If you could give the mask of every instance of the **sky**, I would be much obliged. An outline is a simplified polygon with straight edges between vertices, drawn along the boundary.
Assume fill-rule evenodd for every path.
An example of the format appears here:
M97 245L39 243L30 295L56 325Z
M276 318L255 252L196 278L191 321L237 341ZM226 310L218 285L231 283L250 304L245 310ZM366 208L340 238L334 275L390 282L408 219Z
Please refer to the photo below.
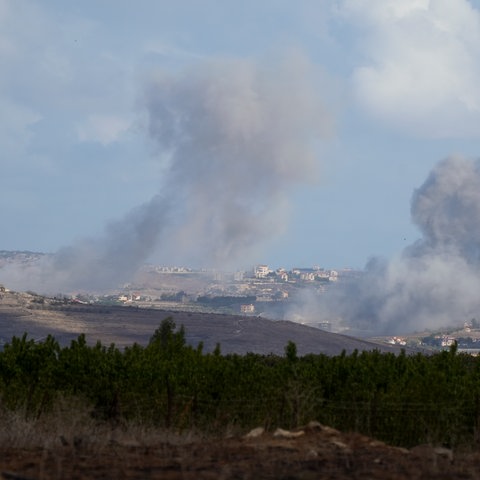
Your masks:
M228 0L85 0L76 3L59 0L0 0L0 202L2 215L0 250L63 252L111 251L133 259L127 270L144 261L166 264L213 265L266 263L274 267L314 266L364 268L373 257L391 259L422 236L422 225L412 220L412 197L439 162L452 156L477 159L480 143L480 2L463 0L297 0L232 1ZM72 267L96 262L99 256L74 254L64 263ZM113 257L102 253L102 261L111 262Z

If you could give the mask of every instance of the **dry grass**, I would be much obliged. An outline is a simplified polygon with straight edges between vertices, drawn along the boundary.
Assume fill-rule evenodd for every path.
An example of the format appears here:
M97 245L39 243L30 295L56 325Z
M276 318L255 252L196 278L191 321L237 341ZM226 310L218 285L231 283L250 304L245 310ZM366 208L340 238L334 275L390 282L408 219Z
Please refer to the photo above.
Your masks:
M136 423L113 424L93 418L91 405L78 399L60 398L51 412L36 419L28 419L22 411L10 412L0 408L0 478L31 479L39 480L68 478L81 480L93 478L136 480L151 478L166 480L229 479L331 479L342 480L358 478L406 480L431 478L473 480L478 478L477 468L480 457L474 452L453 457L453 452L446 451L447 455L428 445L409 450L391 447L358 434L345 434L331 428L320 426L313 428L306 427L303 435L280 436L265 432L253 438L238 435L234 429L211 436L192 431L181 433L163 430Z
M113 423L96 419L92 414L93 409L87 402L77 398L60 398L56 402L51 411L42 415L38 418L29 418L23 409L12 411L0 407L0 448L53 449L60 446L90 447L99 450L116 445L139 447L148 447L165 443L172 445L183 445L205 439L205 434L191 430L184 432L177 432L158 428L133 422Z

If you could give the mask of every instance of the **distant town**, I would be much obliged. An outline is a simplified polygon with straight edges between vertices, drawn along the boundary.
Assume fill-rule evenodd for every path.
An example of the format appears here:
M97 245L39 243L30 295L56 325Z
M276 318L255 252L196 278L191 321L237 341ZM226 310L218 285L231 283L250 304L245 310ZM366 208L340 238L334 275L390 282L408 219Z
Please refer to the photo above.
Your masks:
M192 312L208 312L266 317L275 320L289 320L337 333L352 333L341 323L341 319L321 318L315 307L330 290L345 281L355 281L361 278L362 272L348 268L328 269L318 266L287 269L283 268L273 268L266 264L257 264L247 271L226 272L214 269L195 269L182 266L149 265L141 266L131 281L107 292L63 292L49 298L30 292L33 297L32 308L59 308L63 306L77 304L102 306L117 305L138 308L152 308ZM440 331L414 333L404 336L376 337L376 339L393 345L422 347L435 350L449 348L455 344L460 350L475 354L480 351L480 322L473 318L464 324ZM33 252L22 252L0 251L0 270L8 264L25 265L37 262L45 254ZM0 287L0 296L10 288L5 281ZM361 336L362 332L354 333Z
M308 316L302 317L297 306L304 301L303 294L308 291L313 298L325 295L339 280L355 273L349 270L332 270L319 267L286 269L282 268L273 269L265 264L256 265L249 271L224 272L219 270L195 269L186 267L146 265L139 270L132 282L123 285L117 296L108 295L108 300L132 306L162 308L173 308L196 311L214 311L218 313L238 314L256 316L262 316L274 319L291 319L327 330L333 330L330 321L319 321ZM82 301L100 301L99 296L79 294L74 297Z
M182 266L143 265L131 281L101 295L97 292L61 292L80 302L92 302L107 301L130 305L142 306L164 304L178 304L183 308L195 306L213 307L226 313L238 313L256 315L278 314L282 318L286 306L296 302L300 293L308 290L314 296L324 295L332 285L341 280L360 273L349 269L325 269L318 266L287 269L283 268L272 268L264 263L253 266L249 271L226 272L215 269L194 269ZM0 269L9 264L15 264L22 267L38 262L45 254L34 252L22 252L0 251ZM310 319L304 319L308 324Z

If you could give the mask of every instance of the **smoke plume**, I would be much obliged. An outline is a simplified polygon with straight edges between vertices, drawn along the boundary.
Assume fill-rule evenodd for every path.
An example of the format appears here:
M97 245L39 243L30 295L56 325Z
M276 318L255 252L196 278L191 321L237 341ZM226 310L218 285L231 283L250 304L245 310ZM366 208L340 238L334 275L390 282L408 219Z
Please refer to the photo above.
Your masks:
M303 57L291 56L278 65L258 65L250 61L215 61L179 76L159 75L151 81L146 96L146 102L150 135L163 151L171 151L166 187L170 197L175 199L176 228L161 246L175 254L179 251L189 264L202 264L209 266L223 266L237 262L266 240L282 232L287 224L288 214L288 198L295 186L309 181L316 173L316 157L313 142L324 133L328 118L319 100L318 86L313 83L313 69Z
M276 63L262 64L247 60L222 60L212 61L178 74L157 72L149 78L143 96L146 127L158 150L158 160L164 169L158 195L108 226L102 236L83 240L23 270L8 268L0 270L1 281L13 288L51 292L70 291L76 289L91 290L116 286L130 279L136 269L155 252L168 263L173 259L205 266L232 265L253 252L259 245L283 231L287 222L289 194L294 187L309 181L317 173L315 143L328 129L329 118L321 104L313 66L299 54L291 54Z
M376 258L367 263L365 274L361 278L344 285L336 291L329 306L330 313L334 311L350 326L378 333L404 333L427 328L448 326L462 323L480 315L480 197L480 162L458 157L452 157L439 163L432 171L423 185L414 192L411 207L412 220L418 227L422 235L418 241L404 250L401 255L389 262Z

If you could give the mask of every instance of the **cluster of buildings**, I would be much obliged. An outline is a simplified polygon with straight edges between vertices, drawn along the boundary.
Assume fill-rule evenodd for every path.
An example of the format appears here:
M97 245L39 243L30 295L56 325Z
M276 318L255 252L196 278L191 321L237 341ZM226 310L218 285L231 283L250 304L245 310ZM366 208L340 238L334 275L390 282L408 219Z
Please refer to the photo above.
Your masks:
M279 268L275 270L270 269L268 265L261 264L254 267L254 277L258 279L264 279L271 278L275 280L284 282L293 281L293 282L300 281L306 282L323 281L329 282L337 281L339 275L337 270L326 270L323 268L315 266L311 268L294 268L289 271L283 268Z
M195 269L184 267L172 267L149 265L144 267L145 276L139 276L136 283L129 284L117 298L118 302L128 305L133 304L166 308L178 308L201 311L208 309L221 313L252 315L260 315L275 319L289 318L292 310L299 311L298 306L304 304L305 300L303 293L308 290L310 299L318 295L323 295L344 277L350 274L350 270L340 270L326 269L316 266L309 268L271 268L266 264L259 264L247 271L225 272L217 270ZM318 328L330 329L328 322ZM302 317L297 321L310 322Z

